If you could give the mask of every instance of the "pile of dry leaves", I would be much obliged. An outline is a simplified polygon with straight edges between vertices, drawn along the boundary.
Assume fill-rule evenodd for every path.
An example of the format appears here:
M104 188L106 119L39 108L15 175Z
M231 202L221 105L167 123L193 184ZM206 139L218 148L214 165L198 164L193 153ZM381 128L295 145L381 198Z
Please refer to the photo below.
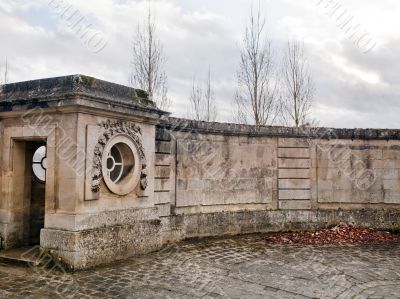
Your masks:
M400 235L393 234L388 232L372 230L372 229L363 228L345 224L341 224L332 228L309 232L278 233L269 236L263 239L268 244L290 244L313 245L323 245L336 244L340 245L345 244L367 244L390 241L400 241Z

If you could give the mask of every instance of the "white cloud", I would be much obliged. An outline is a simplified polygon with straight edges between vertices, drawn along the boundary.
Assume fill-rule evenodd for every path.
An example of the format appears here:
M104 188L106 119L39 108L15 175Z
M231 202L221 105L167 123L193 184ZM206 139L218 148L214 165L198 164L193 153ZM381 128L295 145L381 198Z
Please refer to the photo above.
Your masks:
M304 40L317 88L315 112L323 124L331 126L393 127L397 126L397 116L400 112L399 91L398 56L400 42L398 37L400 2L393 0L367 2L359 0L341 1L355 17L376 39L378 45L371 53L363 54L330 19L315 5L315 1L300 1L290 0L276 1L266 0L261 3L268 18L268 31L274 43L277 59L281 58L282 47L287 39L296 38ZM18 81L77 73L83 73L118 83L127 84L129 75L130 47L137 24L146 13L147 1L119 0L66 0L108 38L107 47L97 55L90 52L84 44L57 16L48 5L50 0L29 1L25 0L1 0L0 5L0 58L7 56L10 64L10 76L13 81ZM249 0L158 0L152 4L159 26L159 34L165 46L171 98L174 104L172 111L182 116L187 115L188 98L193 77L203 77L210 66L222 120L231 120L232 102L236 85L236 74L242 30L250 8Z

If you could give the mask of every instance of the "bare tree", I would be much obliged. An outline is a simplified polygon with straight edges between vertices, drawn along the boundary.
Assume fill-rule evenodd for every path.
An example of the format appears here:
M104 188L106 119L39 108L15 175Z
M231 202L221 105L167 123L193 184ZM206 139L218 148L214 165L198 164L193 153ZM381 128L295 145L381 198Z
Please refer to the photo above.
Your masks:
M131 82L132 86L143 89L152 97L158 108L163 109L169 108L170 104L170 100L168 97L168 79L164 69L165 63L165 59L163 50L163 46L160 40L157 36L157 28L156 23L152 14L151 8L149 3L147 18L143 23L138 25L136 34L134 38L132 50L132 61Z
M203 91L199 83L194 79L193 78L192 88L189 100L190 100L190 117L193 119L198 120L202 120L203 112L203 107L202 103L203 99Z
M7 84L9 81L8 77L9 69L8 60L6 57L5 61L4 72L2 67L0 67L0 75L1 73L0 81L0 85Z
M287 125L292 125L297 127L311 125L314 121L310 118L312 104L315 90L313 81L309 70L309 66L304 51L304 46L298 42L292 41L287 44L286 52L283 63L283 80L282 89L283 106L282 108L283 118Z
M206 79L204 90L200 84L193 79L192 89L190 97L191 111L191 117L196 120L212 122L216 121L218 113L217 112L216 102L214 92L212 87L211 78L211 72L209 69L207 80Z
M244 47L241 52L240 67L237 75L238 79L238 89L235 98L236 109L235 114L235 120L242 123L252 123L256 125L266 125L274 123L275 120L279 113L279 102L276 96L276 84L272 51L271 44L265 31L266 19L261 13L260 7L255 14L252 7L250 16L249 23L246 27L243 37L243 41Z

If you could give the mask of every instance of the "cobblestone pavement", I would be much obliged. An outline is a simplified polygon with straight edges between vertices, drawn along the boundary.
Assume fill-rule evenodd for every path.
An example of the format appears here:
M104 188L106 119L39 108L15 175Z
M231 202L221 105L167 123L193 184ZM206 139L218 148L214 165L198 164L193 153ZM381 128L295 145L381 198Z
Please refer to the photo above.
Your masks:
M49 269L33 268L25 268L0 264L0 298L400 298L400 243L375 245L335 247L297 247L267 246L260 242L260 236L245 236L236 238L186 242L166 247L160 252L87 271L69 274Z

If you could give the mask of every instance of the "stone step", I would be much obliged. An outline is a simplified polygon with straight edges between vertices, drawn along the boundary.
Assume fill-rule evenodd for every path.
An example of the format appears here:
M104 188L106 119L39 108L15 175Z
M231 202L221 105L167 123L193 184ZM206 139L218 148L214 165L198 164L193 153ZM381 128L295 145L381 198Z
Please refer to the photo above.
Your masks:
M6 250L0 251L0 262L7 264L15 264L28 267L37 267L44 266L46 261L42 257L41 251L40 250L40 246L35 246L33 247L25 247Z

